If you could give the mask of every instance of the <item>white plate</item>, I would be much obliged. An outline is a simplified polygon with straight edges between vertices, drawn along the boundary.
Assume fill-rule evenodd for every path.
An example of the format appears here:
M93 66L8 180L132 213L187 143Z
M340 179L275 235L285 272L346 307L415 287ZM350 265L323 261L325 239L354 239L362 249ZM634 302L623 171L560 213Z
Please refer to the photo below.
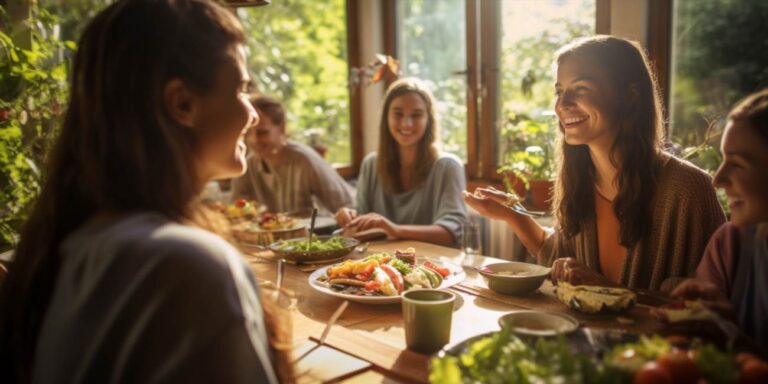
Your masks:
M308 281L312 288L322 293L329 295L346 299L351 301L370 304L392 304L400 302L400 296L361 296L345 293L336 292L317 280L320 276L325 276L327 269L338 264L326 266L315 271L309 276ZM416 261L421 265L424 261L428 260L442 267L448 268L452 274L445 278L438 289L444 289L459 283L466 278L466 274L463 269L459 266L450 262L420 257Z

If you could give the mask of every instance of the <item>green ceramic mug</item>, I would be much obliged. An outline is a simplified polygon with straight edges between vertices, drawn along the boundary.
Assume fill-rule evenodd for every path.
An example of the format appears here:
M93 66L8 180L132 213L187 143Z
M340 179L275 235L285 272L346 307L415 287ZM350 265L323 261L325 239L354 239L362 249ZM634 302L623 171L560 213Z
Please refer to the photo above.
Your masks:
M429 289L419 289L405 292L402 296L402 309L407 348L417 352L431 354L440 350L449 342L455 295L449 291Z

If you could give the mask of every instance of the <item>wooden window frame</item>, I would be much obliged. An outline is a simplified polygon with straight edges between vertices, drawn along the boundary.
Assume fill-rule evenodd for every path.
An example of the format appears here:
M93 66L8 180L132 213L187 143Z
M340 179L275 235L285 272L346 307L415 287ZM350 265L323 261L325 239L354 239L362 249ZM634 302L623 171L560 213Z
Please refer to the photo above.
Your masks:
M477 185L492 185L501 186L501 175L496 174L497 144L496 124L500 111L500 90L494 85L489 86L485 84L498 84L500 49L498 39L481 39L481 36L493 36L500 33L501 0L465 0L467 23L466 33L467 53L466 71L467 81L467 159L465 166L469 189ZM397 50L397 40L396 19L398 0L382 0L382 7L384 46L385 53L395 57ZM611 17L610 0L596 0L595 21L595 33L606 34L610 33ZM669 27L666 28L667 56L664 56L664 44L652 45L651 55L657 62L657 69L666 70L667 66L662 67L662 63L668 63L668 51ZM353 148L357 148L354 140L358 137L360 150L362 153L362 125L358 123L353 124ZM650 13L664 8L665 3L669 4L673 0L651 0ZM659 76L660 82L664 81L662 88L666 93L668 75ZM358 58L354 56L355 62L350 60L350 66L358 66ZM355 171L360 168L355 150ZM348 26L348 31L352 32L356 26ZM664 22L665 18L659 17L657 22ZM348 7L356 1L348 0ZM664 42L663 38L658 38L657 42ZM669 12L666 17L667 23L670 17ZM356 100L355 105L359 106L360 102ZM348 9L348 15L353 13ZM352 46L347 51L352 52Z

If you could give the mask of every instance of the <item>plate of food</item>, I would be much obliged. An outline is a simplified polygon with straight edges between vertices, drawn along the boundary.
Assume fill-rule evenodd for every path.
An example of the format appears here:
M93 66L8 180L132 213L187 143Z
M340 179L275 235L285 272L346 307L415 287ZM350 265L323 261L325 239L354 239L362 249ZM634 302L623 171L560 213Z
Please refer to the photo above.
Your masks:
M631 290L625 288L583 285L572 285L563 281L559 281L556 290L557 299L570 308L579 312L590 314L609 313L618 313L626 311L632 308L637 300L636 294Z
M246 246L266 246L280 240L291 239L299 237L306 236L307 232L306 226L303 221L294 218L281 213L262 213L247 221L243 221L232 225L232 232L234 237L242 244Z
M349 260L319 269L312 273L308 279L310 286L314 289L325 294L363 303L376 304L391 304L400 302L400 293L412 289L440 289L452 286L464 280L467 276L461 267L450 262L433 260L423 257L417 257L414 248L403 251L398 250L393 254L386 252L372 254L362 260Z
M252 220L262 213L266 211L266 207L258 203L257 201L240 198L230 204L216 203L214 204L214 208L218 210L225 215L225 216L230 222L235 223L248 220Z
M359 244L358 240L351 238L331 235L317 236L313 235L311 243L308 237L302 237L278 241L270 244L268 248L274 252L277 257L282 258L295 263L303 263L326 262L337 260L347 255Z

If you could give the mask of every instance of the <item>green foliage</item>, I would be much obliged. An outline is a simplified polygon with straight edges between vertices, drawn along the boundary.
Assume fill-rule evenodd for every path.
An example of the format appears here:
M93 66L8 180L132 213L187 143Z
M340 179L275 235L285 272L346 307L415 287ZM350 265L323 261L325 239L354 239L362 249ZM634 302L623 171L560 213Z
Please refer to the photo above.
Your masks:
M700 0L675 2L675 24L673 46L674 64L672 80L671 107L671 138L684 156L701 167L713 173L721 160L717 153L720 137L712 128L722 129L724 116L735 102L748 94L768 85L768 42L765 38L765 22L768 18L768 2L761 0Z
M401 60L403 76L417 77L431 83L431 89L435 97L440 130L440 141L443 149L465 160L467 156L467 102L466 97L467 87L465 74L456 72L466 68L466 50L465 11L464 0L409 0L400 2L398 9L398 59Z
M502 128L501 134L507 148L521 148L516 150L510 150L505 153L501 164L497 171L500 173L513 172L517 178L523 181L528 190L530 179L540 179L547 180L554 177L554 143L556 135L556 130L549 121L536 120L524 115L510 115ZM508 185L508 190L512 187Z
M299 141L317 140L318 128L325 132L324 141L328 148L328 160L333 163L351 163L348 75L346 39L345 0L318 1L281 0L264 7L238 9L238 14L249 35L247 44L250 51L248 63L258 90L278 97L285 103L289 122L288 132ZM314 135L304 134L309 128Z
M31 30L31 47L27 49L15 44L9 35L0 31L0 122L0 195L3 203L0 207L0 250L14 247L21 224L26 220L29 207L39 193L42 176L40 170L50 143L57 132L58 124L67 95L66 76L70 62L67 58L75 46L74 42L63 40L57 35L59 18L44 9L33 9L32 18L26 21ZM0 7L0 16L6 17L4 10Z

